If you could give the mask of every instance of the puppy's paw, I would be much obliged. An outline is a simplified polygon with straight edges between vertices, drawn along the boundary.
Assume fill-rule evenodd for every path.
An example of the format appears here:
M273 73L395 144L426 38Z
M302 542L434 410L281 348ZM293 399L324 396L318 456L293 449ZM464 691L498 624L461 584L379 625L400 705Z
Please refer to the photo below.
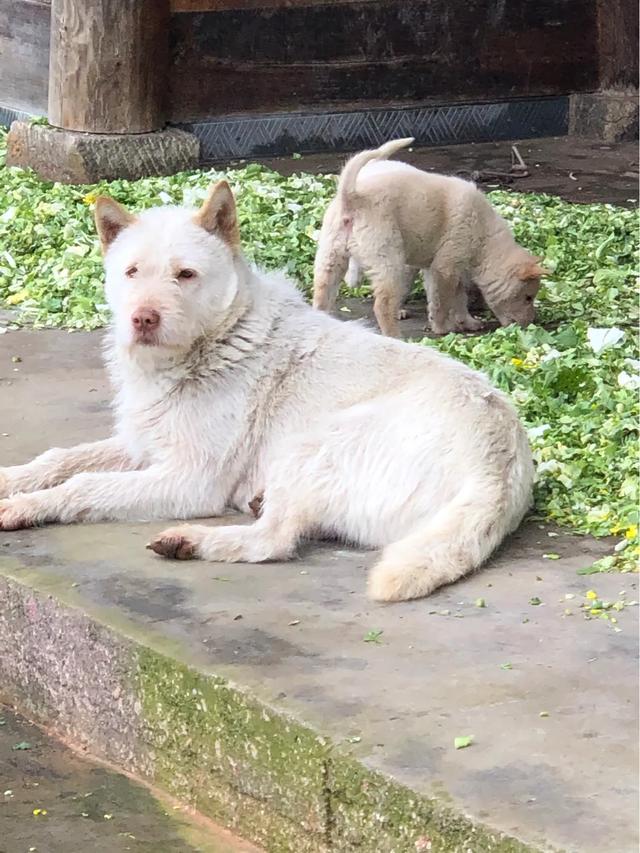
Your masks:
M24 495L18 495L11 498L0 500L0 530L9 531L13 531L33 527L36 523L36 515L29 497Z
M484 325L482 321L471 316L460 321L456 324L458 331L466 331L473 332L478 331L482 329Z
M431 323L429 328L433 335L440 336L446 335L455 330L444 325Z
M157 554L171 559L184 560L194 559L198 557L197 550L197 545L193 537L188 534L188 526L166 529L158 537L147 544L146 548L153 551Z
M405 308L401 308L397 313L397 319L400 320L405 320L410 318L411 316L411 312L407 309Z

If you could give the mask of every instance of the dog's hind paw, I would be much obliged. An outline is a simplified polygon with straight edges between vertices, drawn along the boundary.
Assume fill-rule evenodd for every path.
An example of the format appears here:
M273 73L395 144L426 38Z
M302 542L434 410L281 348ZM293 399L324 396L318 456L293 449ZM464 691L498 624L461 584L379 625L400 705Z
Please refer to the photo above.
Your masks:
M178 529L164 531L160 536L147 544L146 548L153 551L157 554L171 559L184 560L192 559L196 558L196 544Z
M252 500L248 502L248 506L251 511L252 515L257 519L261 517L263 511L264 497L264 492L259 492Z

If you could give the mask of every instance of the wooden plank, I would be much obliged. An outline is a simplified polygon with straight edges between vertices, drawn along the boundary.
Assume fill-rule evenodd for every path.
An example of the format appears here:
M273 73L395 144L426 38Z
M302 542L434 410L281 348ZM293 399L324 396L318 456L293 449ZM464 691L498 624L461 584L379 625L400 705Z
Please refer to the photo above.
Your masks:
M49 81L49 119L52 124L66 129L99 133L132 133L153 131L163 126L167 63L166 58L169 13L168 0L82 0L52 0L51 47Z
M171 0L171 13L190 12L215 12L229 10L262 9L272 8L288 9L298 7L335 5L342 4L353 4L353 0ZM359 0L359 2L376 2L376 0ZM395 2L405 2L405 0L395 0Z
M45 114L47 107L49 48L50 10L48 4L29 0L0 0L0 105L33 114Z
M377 102L482 100L555 94L593 89L597 83L595 0L539 0L534 5L526 0L512 0L507 4L489 4L480 0L446 0L381 0L337 5L176 14L171 17L172 66L169 114L172 120L188 121L218 114L257 110L265 111L336 105L360 101Z

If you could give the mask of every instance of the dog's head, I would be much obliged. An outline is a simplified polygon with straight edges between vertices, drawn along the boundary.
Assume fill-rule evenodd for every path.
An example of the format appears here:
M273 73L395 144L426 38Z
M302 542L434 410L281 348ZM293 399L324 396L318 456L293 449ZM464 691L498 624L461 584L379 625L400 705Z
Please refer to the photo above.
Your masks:
M488 306L498 319L503 327L514 323L524 327L534 322L535 316L535 299L541 285L541 277L547 273L540 265L540 259L536 258L528 253L523 253L514 264L510 265L504 277L499 284L483 294Z
M144 347L185 350L203 333L214 332L224 324L238 295L240 282L238 273L239 235L234 197L227 183L223 180L212 187L202 207L197 211L169 206L154 208L134 216L112 199L103 196L96 200L95 218L105 260L107 301L111 309L117 342L127 348Z

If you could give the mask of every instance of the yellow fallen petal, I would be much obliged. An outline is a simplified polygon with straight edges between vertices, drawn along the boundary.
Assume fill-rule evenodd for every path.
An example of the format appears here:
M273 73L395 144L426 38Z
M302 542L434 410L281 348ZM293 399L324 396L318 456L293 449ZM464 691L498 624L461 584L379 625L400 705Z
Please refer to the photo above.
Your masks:
M27 298L28 294L27 290L22 290L10 295L6 298L5 302L10 305L16 305L21 303Z
M597 593L593 590L588 590L586 594L586 598L590 600L595 600L597 597Z

